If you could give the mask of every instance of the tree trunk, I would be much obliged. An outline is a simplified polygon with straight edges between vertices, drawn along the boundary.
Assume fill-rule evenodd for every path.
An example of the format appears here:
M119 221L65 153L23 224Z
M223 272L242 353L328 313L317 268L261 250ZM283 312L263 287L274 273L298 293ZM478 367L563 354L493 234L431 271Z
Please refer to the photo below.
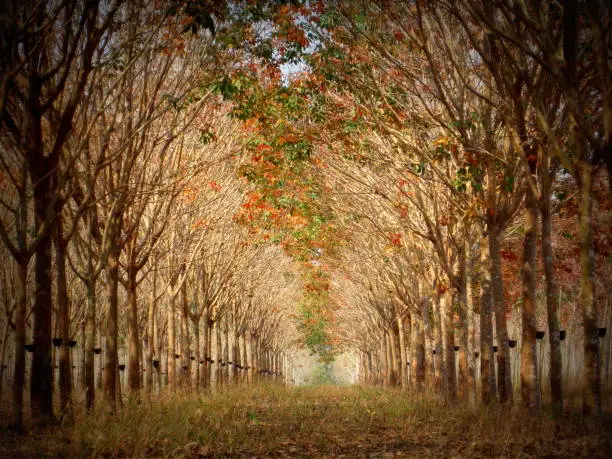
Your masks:
M230 347L229 338L229 318L227 313L222 320L223 324L222 345L223 350L222 365L222 371L223 375L222 379L224 384L227 384L229 381L229 345Z
M112 412L116 411L118 372L118 266L118 262L119 252L114 246L110 252L107 263L107 280L108 304L105 339L106 343L104 373L104 383L103 381L105 403Z
M92 409L95 402L95 355L93 351L96 344L96 328L95 324L96 316L96 302L95 281L90 277L87 282L86 286L87 290L87 299L85 323L86 335L84 346L85 352L85 360L84 371L85 373L86 409ZM91 274L91 269L88 273Z
M51 232L48 228L37 245L35 252L35 295L33 309L34 323L33 332L35 347L33 356L30 387L32 419L35 424L47 424L54 421L53 406L53 370L54 364L51 351L52 329L52 241ZM50 176L47 169L45 173L33 174L34 190L35 228L37 233L43 231L49 212L52 207Z
M405 334L404 327L404 318L400 315L397 320L399 339L400 353L400 362L401 384L402 388L406 390L408 386L408 362L406 350Z
M193 360L194 364L194 370L192 379L192 383L196 391L199 391L200 387L200 381L201 377L200 374L202 370L203 365L200 364L201 359L200 346L200 333L199 326L200 318L199 314L195 314L192 318L193 342L193 350L195 359Z
M223 332L222 319L220 318L215 325L215 336L216 340L215 345L216 354L215 363L215 368L217 389L221 388L223 384L223 376L222 367L223 353L222 340Z
M2 337L1 341L0 358L0 362L7 362L7 356L6 352L8 345L8 333L10 326L9 322L7 319L4 324L4 328ZM4 387L5 363L0 366L0 399L3 395Z
M62 340L63 345L59 349L59 378L60 400L60 412L64 413L68 407L70 401L72 389L72 368L70 356L70 348L67 344L70 338L70 305L67 291L66 268L66 244L63 238L61 214L57 216L55 231L56 279L56 301L59 314L58 313L59 336ZM82 341L81 346L83 347L84 343Z
M391 360L390 349L389 336L387 331L383 332L384 339L382 343L383 347L382 352L384 360L384 380L383 382L384 386L389 387L391 384Z
M247 333L243 332L241 336L241 367L242 365L241 374L241 381L248 383L247 370L248 363L247 356L247 341L246 337Z
M398 352L398 339L396 333L395 327L393 325L389 330L390 355L391 357L391 382L394 387L400 383L400 372L398 366L399 359Z
M555 275L554 260L554 254L552 244L551 188L551 178L548 164L543 161L544 169L541 173L541 183L542 187L541 194L542 255L546 284L546 294L547 316L549 331L550 355L550 378L552 403L553 411L557 414L561 414L563 407L562 374L562 363L559 328L558 311L559 291Z
M417 389L422 390L425 386L425 354L426 350L425 341L425 321L422 325L420 320L413 316L412 325L413 351L415 355L415 358L412 365L415 376L416 385ZM422 316L429 313L426 303L424 301Z
M210 340L209 336L210 334L210 325L208 311L208 307L207 305L203 315L202 345L203 343L202 352L202 358L204 362L202 370L202 387L206 389L209 387L210 379L210 362L207 360L210 359L210 348L209 344Z
M499 240L500 236L499 228L493 223L489 227L489 245L491 264L491 287L497 336L497 382L499 399L500 403L505 403L512 400L513 390L512 391L511 371L509 355L510 350L509 343L502 273L501 267L500 244Z
M237 379L238 374L239 354L239 344L237 330L235 322L236 322L235 316L233 316L233 320L231 336L230 366L229 369L230 381L234 383Z
M474 405L476 401L476 360L474 354L476 349L475 338L475 329L474 290L473 285L474 281L471 257L471 250L467 247L466 254L465 276L466 292L467 326L467 343L466 352L468 359L468 373L467 377L468 395L468 400L471 405Z
M522 328L521 367L521 393L523 406L532 410L537 410L540 406L540 398L537 365L536 316L536 250L538 203L534 190L527 183L526 191L523 257L523 261L521 270L523 287Z
M152 297L149 302L148 308L146 334L146 352L144 368L145 366L145 387L150 396L153 392L153 374L155 370L153 366L153 359L158 360L158 369L160 364L160 356L155 353L155 342L154 338L155 332L156 308L156 299L155 279L154 284Z
M13 422L15 429L20 431L24 428L23 421L23 398L25 379L26 355L25 356L26 334L27 288L27 281L28 259L24 260L18 260L17 269L17 275L15 287L15 312L14 321L15 325L14 336L14 350L15 354L13 382L12 388L13 402Z
M592 214L593 166L582 160L579 164L579 195L580 229L580 263L581 269L579 302L582 315L584 334L583 398L583 411L585 415L601 415L601 397L600 372L597 312L595 304L594 257Z
M458 360L457 391L458 398L464 399L466 396L466 392L468 384L468 345L467 338L468 330L467 311L468 297L466 269L466 259L467 255L464 249L459 258L459 267L458 271L459 289L457 293L458 297L458 304L459 326L457 332L458 336L455 344L459 346L459 350L456 353Z
M168 307L168 365L167 373L168 381L168 386L171 391L176 391L176 361L175 354L176 356L175 317L175 300L176 296L173 291L169 296Z
M485 405L491 403L495 395L495 375L491 368L492 364L493 339L492 332L491 301L491 279L490 268L489 245L488 236L484 236L481 241L481 277L480 326L480 363L481 385L481 393L482 401Z
M220 357L218 352L217 339L219 325L218 320L212 323L210 331L210 353L211 357L210 374L210 386L213 391L218 388L218 361Z
M137 305L137 270L130 259L127 269L127 278L128 328L128 387L131 394L133 395L137 394L140 388L140 354Z
M446 290L441 299L442 324L443 342L443 351L444 361L442 365L443 369L444 388L446 397L450 400L456 399L456 381L454 341L454 332L453 319L454 315L452 298L454 298L450 290Z
M190 380L190 372L191 366L189 322L189 315L187 293L187 285L184 281L181 286L181 298L180 302L181 308L181 335L180 339L182 359L182 379L183 377L182 385L185 389L189 386Z
M247 371L247 380L248 384L252 384L253 380L253 367L254 363L253 358L254 357L253 350L253 338L251 332L246 332L246 342L247 360L248 358L247 366L248 370Z
M442 390L443 384L442 366L443 358L442 354L443 350L442 324L441 305L441 296L437 288L437 283L436 286L436 291L433 296L434 330L434 348L431 353L432 370L434 375L435 386L438 390Z

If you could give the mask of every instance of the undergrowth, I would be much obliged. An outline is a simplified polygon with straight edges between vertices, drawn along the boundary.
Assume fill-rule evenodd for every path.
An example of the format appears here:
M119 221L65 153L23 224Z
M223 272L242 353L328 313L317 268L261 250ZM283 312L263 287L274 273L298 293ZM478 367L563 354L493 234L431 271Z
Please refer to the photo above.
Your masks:
M364 456L393 453L399 456L501 456L610 457L612 450L608 421L586 422L583 418L555 419L546 412L534 417L513 409L495 407L475 409L459 404L449 405L437 396L425 393L413 394L390 389L326 386L287 388L271 384L259 384L252 387L235 387L216 394L198 395L157 395L149 400L129 400L118 414L110 414L100 407L90 414L76 412L72 425L31 433L26 437L11 436L5 431L0 438L0 457L40 457L45 455L67 457L195 457L236 455L321 457Z

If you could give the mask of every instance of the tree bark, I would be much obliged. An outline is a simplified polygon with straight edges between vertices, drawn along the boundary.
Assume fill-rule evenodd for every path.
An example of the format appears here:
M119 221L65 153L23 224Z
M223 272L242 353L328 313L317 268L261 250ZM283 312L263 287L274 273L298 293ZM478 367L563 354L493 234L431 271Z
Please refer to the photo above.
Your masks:
M384 338L382 343L383 349L382 349L384 373L384 378L383 383L385 387L389 387L391 384L391 359L390 350L389 335L387 331L384 331L383 334Z
M93 351L96 344L96 302L95 279L93 279L93 268L91 258L94 256L89 252L88 259L88 273L89 277L86 284L87 294L87 299L85 323L85 332L86 336L84 345L85 353L85 366L84 370L85 374L86 408L91 410L94 406L95 400L95 355Z
M145 368L145 387L150 396L153 392L153 374L155 370L153 366L153 359L156 359L159 363L160 357L155 352L155 343L154 338L155 332L156 310L156 296L155 281L154 279L153 293L148 305L147 323L146 332L146 352L144 368Z
M442 369L443 357L442 353L443 349L442 323L441 302L441 295L437 288L433 296L434 338L434 348L431 353L432 370L434 375L435 386L438 390L442 390L443 386L443 373Z
M558 311L559 291L554 268L554 253L552 245L551 186L551 178L548 164L543 161L544 169L541 173L541 197L542 255L546 285L546 294L547 316L549 331L550 355L550 374L551 394L553 411L557 414L561 414L563 407L562 372L562 361L559 328ZM549 162L548 158L544 159Z
M140 389L140 351L138 327L137 292L137 270L133 263L133 260L130 260L127 267L127 282L128 338L128 387L131 395L136 395Z
M176 391L176 341L175 332L176 328L175 321L175 295L173 291L169 296L168 307L168 367L167 372L168 382L168 386L171 391Z
M61 217L59 213L56 221L55 232L56 279L56 301L58 309L58 313L59 336L62 340L63 345L59 349L59 374L60 412L64 413L68 407L70 401L72 389L72 368L70 352L70 348L67 343L70 339L70 305L67 291L66 268L66 243L63 238L62 230L63 228ZM82 348L85 343L81 343Z
M460 399L466 398L468 387L468 341L467 336L469 328L467 318L468 291L467 286L466 263L465 247L459 258L459 267L458 271L459 289L457 293L458 297L458 304L459 326L457 332L458 336L455 344L459 346L459 350L455 353L458 359L457 394Z
M471 405L475 404L476 400L476 360L474 353L476 349L475 336L475 304L474 297L475 293L473 285L474 283L473 269L471 257L471 249L466 245L466 259L465 272L466 294L467 322L467 334L468 334L466 351L468 358L468 373L467 377L468 393L468 400Z
M199 331L200 316L196 313L192 318L193 342L194 362L194 370L192 378L192 382L194 387L197 392L200 388L200 381L201 377L200 374L202 370L203 365L200 364L201 356L200 349L200 329Z
M107 280L108 304L105 339L106 343L103 387L105 403L111 412L115 412L117 407L118 362L118 281L119 283L118 263L119 252L115 246L110 251L108 258L106 270Z
M400 383L400 372L398 366L399 361L398 350L398 339L395 328L393 325L389 330L389 338L391 361L391 382L394 387Z
M15 325L14 336L14 354L15 352L13 383L12 387L13 405L13 424L15 429L20 431L24 428L23 417L23 399L25 380L26 354L25 356L26 335L27 282L28 259L23 260L18 260L17 267L17 274L15 288L15 316L14 321Z
M400 365L401 381L401 385L404 390L408 388L408 362L406 350L405 334L404 327L404 319L402 316L398 316L397 320L399 339L400 353Z
M538 204L534 190L527 183L526 188L524 233L523 262L521 270L523 288L522 327L521 368L521 393L523 406L532 410L540 409L540 398L537 365L536 316L536 248Z
M413 340L413 347L415 355L415 358L413 362L413 371L415 372L416 386L421 391L425 386L425 351L426 353L424 322L423 323L417 318L413 316L412 324L413 328L412 332ZM426 302L424 303L422 316L429 313Z
M579 302L582 315L584 334L583 398L583 414L588 415L601 415L601 395L599 351L597 315L595 304L594 260L595 258L593 242L592 207L593 183L593 168L587 161L581 161L578 166L579 178L579 207L580 229L580 263L581 269Z
M32 174L32 181L37 184L34 188L35 228L37 233L45 231L35 250L35 295L33 308L34 324L34 342L36 346L33 356L30 387L32 420L37 425L45 425L54 421L52 394L53 390L53 367L51 343L52 337L52 241L50 228L45 230L45 224L49 225L49 212L53 207L51 194L52 190L49 169L45 169L43 174L41 171ZM36 166L45 168L44 163Z
M181 334L180 341L182 365L182 387L186 389L189 385L191 377L190 376L191 365L190 352L189 313L188 307L187 288L186 282L183 282L180 290L181 299L180 297L181 315ZM181 272L184 272L184 266Z
M202 387L206 389L210 386L210 362L207 360L210 359L210 348L209 344L210 340L210 325L208 311L208 306L205 306L205 310L203 314L203 318L202 343L202 358L204 362L202 370Z
M509 354L510 351L508 333L502 273L501 266L500 243L500 231L493 221L490 226L489 239L489 245L491 264L491 287L497 336L497 380L499 400L500 403L505 403L512 400L512 389L511 372Z
M481 284L480 317L480 362L481 394L482 402L486 405L491 403L495 396L495 376L492 370L492 358L493 344L492 327L491 304L491 279L490 268L489 245L488 236L485 235L481 240L480 248L481 252L481 267L480 274Z
M441 299L442 324L443 342L443 354L444 360L442 364L445 395L450 401L455 399L457 390L456 381L454 341L454 332L453 319L454 315L452 298L454 298L450 289L445 291Z

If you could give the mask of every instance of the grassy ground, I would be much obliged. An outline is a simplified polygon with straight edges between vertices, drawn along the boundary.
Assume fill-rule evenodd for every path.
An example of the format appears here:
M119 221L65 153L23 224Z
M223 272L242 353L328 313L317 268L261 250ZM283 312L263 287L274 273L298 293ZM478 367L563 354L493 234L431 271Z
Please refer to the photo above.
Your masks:
M533 419L516 411L474 410L457 406L447 406L434 396L405 394L395 390L370 388L325 386L297 388L285 388L274 385L259 385L251 388L234 388L220 394L199 397L193 396L157 397L154 402L128 403L120 414L112 416L100 410L88 416L77 413L74 426L65 426L42 432L33 432L27 437L15 437L4 430L0 435L0 457L206 457L211 456L284 457L458 457L487 456L612 457L612 425L605 420L589 425L579 418L554 421L547 414Z

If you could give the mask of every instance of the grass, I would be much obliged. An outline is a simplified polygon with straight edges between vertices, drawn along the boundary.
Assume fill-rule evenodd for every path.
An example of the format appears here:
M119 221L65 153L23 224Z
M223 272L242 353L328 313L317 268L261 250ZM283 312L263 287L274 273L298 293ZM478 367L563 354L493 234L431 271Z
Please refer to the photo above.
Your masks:
M530 418L517 411L494 408L475 410L459 405L449 406L434 395L405 393L391 389L325 386L290 388L267 384L251 387L236 387L214 395L166 395L138 403L130 400L119 414L112 415L99 408L93 414L75 413L75 424L32 433L27 437L16 437L4 432L0 436L0 457L183 457L234 456L348 457L433 456L491 456L612 457L610 425L606 420L586 424L582 418L555 420L546 414Z

